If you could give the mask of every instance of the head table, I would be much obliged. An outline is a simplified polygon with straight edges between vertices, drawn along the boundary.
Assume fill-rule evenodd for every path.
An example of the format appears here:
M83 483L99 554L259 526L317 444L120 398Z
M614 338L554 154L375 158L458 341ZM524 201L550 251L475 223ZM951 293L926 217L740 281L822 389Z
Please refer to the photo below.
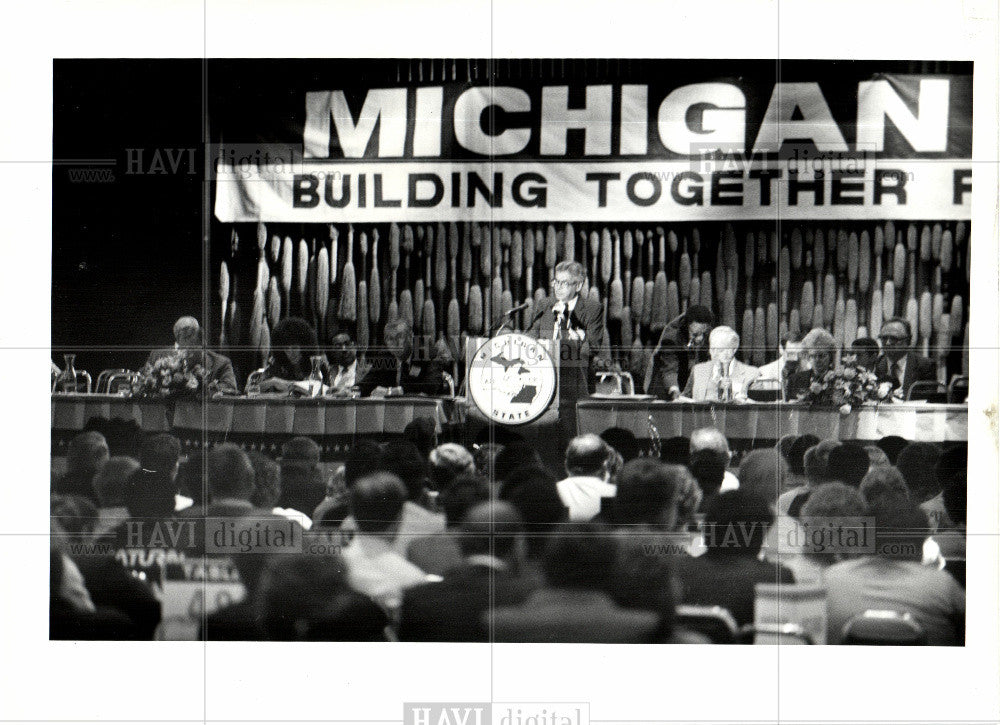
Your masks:
M57 448L78 432L106 421L121 425L133 424L144 433L171 432L190 445L228 441L259 446L275 446L293 436L315 437L330 452L346 451L359 436L380 436L400 434L409 423L418 418L430 418L439 434L452 418L454 406L451 399L420 397L371 398L363 399L333 398L245 397L225 396L206 399L147 400L95 394L54 394L51 399L51 421L53 446Z
M661 439L677 436L689 437L693 430L704 427L715 427L723 431L732 444L742 449L775 442L785 435L815 434L818 438L873 442L889 435L897 435L912 441L948 442L968 440L968 410L966 405L915 403L911 402L856 407L844 415L835 408L821 407L800 403L747 403L743 404L671 403L660 401L594 398L577 403L577 433L599 433L611 427L628 429L641 441L649 441L654 434L650 422Z

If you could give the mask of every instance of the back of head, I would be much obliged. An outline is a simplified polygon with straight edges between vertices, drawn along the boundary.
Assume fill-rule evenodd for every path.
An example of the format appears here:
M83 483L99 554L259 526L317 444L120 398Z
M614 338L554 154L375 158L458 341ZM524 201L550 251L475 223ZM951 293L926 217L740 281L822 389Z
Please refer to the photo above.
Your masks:
M179 439L169 434L161 433L146 437L142 443L139 456L139 461L143 469L154 472L172 476L176 476L176 471L181 454L181 445Z
M260 598L263 623L268 639L279 641L302 640L309 639L309 632L324 620L337 593L347 589L345 566L339 556L314 556L301 554L276 556L270 560L262 576Z
M867 512L866 504L858 489L838 482L824 483L812 490L800 513L800 521L811 518L820 519L858 518L865 516Z
M888 559L921 562L923 554L923 545L930 532L927 515L911 500L896 498L885 502L871 511L875 521L875 533L876 555Z
M67 449L65 474L54 482L55 492L66 495L78 495L96 499L92 484L93 478L109 458L109 451L105 438L97 431L86 431L75 436L70 442Z
M860 493L869 509L884 507L890 501L900 499L909 499L909 490L900 472L894 467L888 466L874 469L868 472L863 478L860 485Z
M699 429L692 432L690 440L690 452L693 458L695 453L704 450L712 450L717 452L726 456L726 465L728 465L730 454L730 450L728 441L723 433L715 428L708 427Z
M377 472L356 481L351 489L351 501L352 511L360 531L367 534L378 535L388 534L394 531L402 514L403 505L407 498L407 490L398 476L388 472Z
M382 450L380 445L370 440L363 440L358 443L348 452L345 462L345 469L344 474L345 484L349 489L359 479L376 472L378 468L378 461Z
M830 481L829 468L829 456L834 449L841 445L839 441L827 439L820 442L806 451L803 460L805 474L810 485L818 485Z
M544 576L548 584L553 587L566 589L606 591L612 586L620 548L617 539L603 527L592 523L575 523L561 526L557 536L552 537L545 550L543 561Z
M236 499L249 501L254 491L254 469L247 454L235 444L225 443L214 447L207 453L207 487L210 503L223 499Z
M934 443L914 442L906 446L900 453L897 459L896 465L910 489L911 497L917 504L936 496L940 491L935 471L941 454L941 448Z
M259 451L253 450L248 453L254 472L254 490L250 500L255 507L268 510L274 508L281 496L280 470L277 462Z
M176 506L176 497L177 489L176 482L167 474L140 469L131 475L127 482L125 504L130 517L142 519L163 519L172 517Z
M404 427L403 434L404 440L411 442L416 446L422 457L427 458L436 443L437 437L435 420L428 416L418 416L412 420Z
M787 457L791 473L797 476L805 476L804 459L806 452L811 448L819 443L820 439L816 436L812 434L804 434L796 438L791 446Z
M791 449L798 437L794 434L785 434L775 443L775 448L788 463Z
M84 497L72 496L53 495L50 500L50 516L61 532L69 537L81 537L90 534L93 530L97 522L98 511L92 502Z
M495 480L505 482L514 470L523 466L534 464L541 465L541 460L535 447L522 440L505 444L496 454L493 461L494 475Z
M524 522L515 507L505 502L492 501L477 504L468 510L462 522L460 544L464 556L479 555L491 555L504 560L512 558L517 552L517 542L524 540Z
M93 478L92 483L98 501L101 507L108 508L125 506L128 478L140 468L139 462L133 458L122 456L117 456L109 459Z
M477 473L466 473L458 475L440 495L440 504L449 527L457 526L464 518L468 510L476 504L489 500L490 494L488 481Z
M828 457L828 464L827 468L829 479L833 481L837 481L856 488L860 485L861 481L870 468L870 461L867 451L861 446L855 443L846 442L831 450Z
M510 503L517 509L525 523L525 529L528 535L529 557L534 558L540 555L547 542L547 535L568 519L568 512L559 495L555 477L545 468L535 463L514 470L506 480L500 491L500 498Z
M748 453L741 462L738 475L740 483L740 489L756 493L764 498L769 504L773 505L784 488L788 467L784 459L775 448L754 450Z
M942 489L944 504L949 518L953 524L965 528L967 517L967 488L968 444L959 444L947 448L942 454L937 464L936 475L938 482Z
M672 528L677 516L674 508L679 486L678 479L687 472L676 466L669 466L654 459L640 458L626 463L618 479L616 496L613 500L611 512L613 523L618 526L650 524L664 525Z
M692 454L689 467L701 490L703 501L719 492L721 488L726 470L729 456L710 449L704 449Z
M863 447L867 453L869 458L869 469L872 469L891 466L888 457L883 450L876 445L870 444Z
M708 500L704 506L704 521L705 545L709 554L736 556L757 556L763 544L768 527L773 523L774 517L771 507L761 495L741 489L720 492Z
M319 465L321 454L321 448L316 442L307 437L299 436L289 440L282 445L281 454L281 464L292 463L310 465Z
M426 460L420 453L419 449L412 442L404 441L395 441L386 445L379 456L377 465L379 470L391 473L398 477L406 487L408 498L412 501L419 500L428 484L428 468Z
M880 439L877 444L886 454L891 464L896 465L899 454L909 443L906 439L896 435L889 435Z
M462 446L456 443L444 443L431 451L429 457L430 471L429 476L431 488L440 492L446 491L456 477L463 474L471 474L475 472L475 464L471 453Z
M608 444L595 434L585 434L572 439L567 448L565 456L565 467L568 474L572 476L590 476L601 477L605 474L610 453Z
M615 449L622 458L625 463L639 457L640 453L640 446L634 434L627 429L614 427L616 428L608 428L599 435L611 448Z
M690 447L691 443L690 439L684 436L674 436L661 441L660 458L661 462L671 465L678 465L686 467L690 465Z

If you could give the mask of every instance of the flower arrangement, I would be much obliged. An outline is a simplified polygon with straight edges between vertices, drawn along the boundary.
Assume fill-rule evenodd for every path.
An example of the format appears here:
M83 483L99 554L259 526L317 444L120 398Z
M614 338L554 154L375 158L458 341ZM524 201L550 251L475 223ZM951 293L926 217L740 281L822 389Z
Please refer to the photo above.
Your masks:
M879 382L878 377L871 371L857 364L853 356L845 356L841 364L827 371L821 378L812 381L808 390L800 397L801 401L811 404L837 406L841 414L848 415L855 406L871 402L878 404L892 399L892 384L888 382Z
M207 370L202 364L190 359L184 353L178 352L171 355L159 358L151 364L147 364L132 385L131 392L133 397L152 398L170 398L188 395L196 395L202 390L207 376Z

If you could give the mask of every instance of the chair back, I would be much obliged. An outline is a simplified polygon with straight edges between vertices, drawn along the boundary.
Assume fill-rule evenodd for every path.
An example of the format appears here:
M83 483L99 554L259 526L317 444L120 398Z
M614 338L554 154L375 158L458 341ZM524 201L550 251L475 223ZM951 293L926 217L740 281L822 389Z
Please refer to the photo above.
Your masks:
M907 391L906 400L927 400L930 402L944 402L947 391L943 385L935 381L915 381Z
M962 375L955 375L949 384L947 392L947 403L960 404L966 402L968 398L969 386L969 377Z
M684 604L676 607L675 623L678 627L703 634L711 640L713 644L732 644L737 642L740 630L735 619L727 609L719 606L695 605Z
M748 399L758 402L773 402L782 399L782 385L779 380L772 378L758 378L751 381L748 385L746 393Z
M885 646L913 646L926 644L927 638L923 629L910 613L891 610L869 610L852 618L845 624L842 635L842 643L847 644L855 644Z
M107 394L116 395L130 390L133 382L138 379L139 373L125 369L106 369L101 372L98 377L95 391L99 394Z
M812 637L801 625L791 622L784 623L759 623L745 626L741 631L741 635L744 640L756 644L805 645L815 644Z

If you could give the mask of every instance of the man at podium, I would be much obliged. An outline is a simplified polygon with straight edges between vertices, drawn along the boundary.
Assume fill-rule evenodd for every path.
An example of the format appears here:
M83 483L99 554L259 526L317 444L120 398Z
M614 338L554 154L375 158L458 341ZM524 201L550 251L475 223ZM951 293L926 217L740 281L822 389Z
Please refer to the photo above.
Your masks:
M583 265L575 261L562 261L556 265L551 286L553 295L544 299L536 309L533 319L525 333L539 339L550 339L558 341L559 357L559 373L560 417L566 425L575 421L575 402L589 394L588 380L590 371L595 367L594 360L603 348L605 335L600 304L593 304L579 294L586 276Z

